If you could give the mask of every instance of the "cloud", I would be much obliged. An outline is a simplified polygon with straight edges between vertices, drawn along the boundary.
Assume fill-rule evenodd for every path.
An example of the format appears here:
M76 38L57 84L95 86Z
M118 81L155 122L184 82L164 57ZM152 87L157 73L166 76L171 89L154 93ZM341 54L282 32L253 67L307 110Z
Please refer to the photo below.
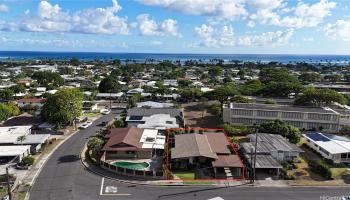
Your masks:
M234 32L231 26L224 25L220 30L216 29L209 25L204 24L199 27L195 27L195 31L198 36L201 40L200 44L201 46L221 48L220 47L246 46L256 46L279 45L283 45L288 43L294 32L293 28L285 31L267 32L263 33L259 35L235 36ZM197 45L191 45L194 46L199 46Z
M324 18L331 15L331 10L336 7L336 3L326 0L321 0L318 2L313 4L309 4L299 1L295 8L290 8L286 7L286 3L283 3L283 0L272 0L260 1L256 0L250 3L255 10L256 8L256 13L251 14L249 17L248 26L254 26L256 22L263 24L273 25L285 27L296 28L311 27L315 27L321 23ZM283 15L283 13L288 13L290 12L293 11L291 15Z
M138 0L141 4L160 7L170 10L192 15L200 15L214 17L216 22L221 21L219 20L229 21L241 19L246 20L249 27L254 27L257 23L261 24L270 25L293 28L314 27L320 24L326 16L331 15L331 10L336 7L336 3L328 0L320 0L314 3L304 3L303 1L299 0L296 6L288 8L286 0Z
M329 37L333 39L339 39L345 41L350 41L350 20L338 20L333 24L327 24L323 29L326 35Z
M4 13L9 11L8 5L7 7L5 4L0 4L0 13Z
M126 17L120 17L116 14L122 9L116 0L112 0L112 6L110 7L102 8L86 9L70 13L67 11L63 11L58 4L54 5L46 1L41 1L38 6L38 12L32 15L29 10L25 10L25 16L18 24L17 30L32 32L64 32L75 33L98 34L123 34L125 35L129 33L129 28Z
M181 37L181 34L178 32L177 21L173 19L167 19L163 21L160 25L154 20L151 18L149 14L141 14L137 16L137 22L132 25L132 26L137 27L140 31L141 35L148 36L172 36Z
M156 6L183 13L193 15L203 15L216 17L228 20L234 20L239 19L246 16L248 13L244 6L245 0L137 0L143 4L152 6Z

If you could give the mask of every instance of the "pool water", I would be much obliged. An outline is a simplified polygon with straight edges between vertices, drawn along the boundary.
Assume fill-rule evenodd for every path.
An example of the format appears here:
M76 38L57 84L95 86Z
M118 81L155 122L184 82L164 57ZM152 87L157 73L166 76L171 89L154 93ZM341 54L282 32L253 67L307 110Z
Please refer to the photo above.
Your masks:
M130 162L122 161L118 161L111 164L118 167L119 167L135 170L142 170L149 167L150 166L149 163L143 162Z

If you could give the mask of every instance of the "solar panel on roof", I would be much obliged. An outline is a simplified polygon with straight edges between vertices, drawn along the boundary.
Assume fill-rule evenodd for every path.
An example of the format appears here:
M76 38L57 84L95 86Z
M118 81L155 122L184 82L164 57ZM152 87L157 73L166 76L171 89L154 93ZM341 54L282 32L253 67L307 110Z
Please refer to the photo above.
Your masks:
M144 117L142 116L131 116L130 115L129 120L140 120Z
M326 137L319 133L310 133L305 135L314 141L321 141L325 142L330 141L330 139Z
M350 140L347 139L347 138L340 136L329 134L323 134L325 135L329 138L333 140L337 140L346 142L350 142Z

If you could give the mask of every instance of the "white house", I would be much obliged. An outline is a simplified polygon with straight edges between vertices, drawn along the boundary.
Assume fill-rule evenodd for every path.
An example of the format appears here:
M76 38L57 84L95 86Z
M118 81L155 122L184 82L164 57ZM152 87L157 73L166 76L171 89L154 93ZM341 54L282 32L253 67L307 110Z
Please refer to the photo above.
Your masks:
M178 83L176 79L165 79L163 83L164 86L172 86L177 87L178 85Z
M168 114L154 114L156 115L147 116L143 116L139 121L141 122L136 126L139 128L146 128L151 129L164 130L168 128L179 128L179 124L177 122L175 117L172 117Z
M24 157L30 154L30 150L31 146L29 145L23 145L21 146L0 146L0 158L4 158L10 160L16 157L17 157L17 162L21 161L23 157Z
M335 163L350 163L350 140L344 137L328 134L316 132L312 133L308 133L303 135L306 139L306 144L311 148L318 152L321 156L327 159L331 160Z

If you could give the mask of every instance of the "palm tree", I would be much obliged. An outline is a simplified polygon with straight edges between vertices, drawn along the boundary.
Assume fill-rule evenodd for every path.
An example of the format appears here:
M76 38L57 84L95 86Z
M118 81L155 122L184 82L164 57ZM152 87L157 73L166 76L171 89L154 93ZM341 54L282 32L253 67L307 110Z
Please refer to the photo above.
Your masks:
M22 144L26 138L26 136L25 135L21 135L23 136L19 136L17 139L17 142L20 142Z

